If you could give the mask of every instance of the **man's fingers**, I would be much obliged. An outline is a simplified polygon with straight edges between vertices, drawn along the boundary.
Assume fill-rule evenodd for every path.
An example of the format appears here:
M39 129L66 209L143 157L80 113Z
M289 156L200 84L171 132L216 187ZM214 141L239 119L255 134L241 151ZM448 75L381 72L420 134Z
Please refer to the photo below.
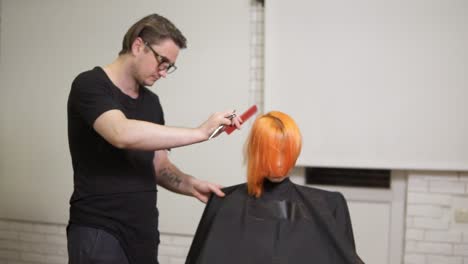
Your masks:
M209 187L210 190L218 196L220 197L224 197L225 195L225 193L221 191L221 190L220 186L218 186L210 184Z
M237 117L233 119L231 125L232 127L232 125L236 126L236 128L240 129L243 122L241 118L239 117Z
M205 203L207 203L208 199L208 197L204 195L199 193L200 192L196 192L195 194L194 192L194 196L202 202Z

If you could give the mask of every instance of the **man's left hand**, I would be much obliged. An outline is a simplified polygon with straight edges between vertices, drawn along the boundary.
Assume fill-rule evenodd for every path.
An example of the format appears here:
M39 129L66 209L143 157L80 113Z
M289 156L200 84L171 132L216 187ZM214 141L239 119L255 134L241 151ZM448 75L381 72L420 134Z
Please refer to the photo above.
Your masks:
M213 193L220 197L224 197L225 195L221 190L222 186L221 185L212 183L194 178L192 180L192 195L204 203L207 203L211 193Z

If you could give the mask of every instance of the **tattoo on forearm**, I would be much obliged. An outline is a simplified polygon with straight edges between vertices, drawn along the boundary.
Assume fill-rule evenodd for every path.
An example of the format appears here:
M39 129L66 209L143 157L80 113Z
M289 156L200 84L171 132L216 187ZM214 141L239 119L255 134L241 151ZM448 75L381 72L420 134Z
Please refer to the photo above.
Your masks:
M182 181L179 176L176 175L171 169L166 167L160 170L160 175L168 180L168 183L178 188L182 182Z

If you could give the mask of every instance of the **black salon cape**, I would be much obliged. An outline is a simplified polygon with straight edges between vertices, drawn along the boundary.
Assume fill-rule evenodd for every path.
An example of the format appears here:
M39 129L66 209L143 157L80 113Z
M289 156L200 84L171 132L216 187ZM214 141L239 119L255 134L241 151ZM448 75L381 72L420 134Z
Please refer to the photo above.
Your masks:
M236 185L223 189L226 195L223 199L213 195L207 204L198 227L185 264L308 264L313 263L322 264L363 263L356 254L353 233L348 209L345 199L340 193L326 191L294 184L288 178L279 184L266 181L264 185L264 193L258 199L248 195L246 184Z

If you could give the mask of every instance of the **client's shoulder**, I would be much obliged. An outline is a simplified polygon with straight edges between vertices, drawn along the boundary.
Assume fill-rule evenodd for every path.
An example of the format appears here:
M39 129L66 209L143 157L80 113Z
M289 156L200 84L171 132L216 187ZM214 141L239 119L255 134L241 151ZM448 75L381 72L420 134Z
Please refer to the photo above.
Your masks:
M323 199L335 201L340 201L345 200L345 199L342 193L337 191L331 191L318 188L314 187L295 184L295 185L300 192L306 195L308 195L322 198Z
M246 183L240 183L242 184L238 184L222 188L222 190L225 194L227 196L231 195L235 193L243 193L247 191L247 187Z

